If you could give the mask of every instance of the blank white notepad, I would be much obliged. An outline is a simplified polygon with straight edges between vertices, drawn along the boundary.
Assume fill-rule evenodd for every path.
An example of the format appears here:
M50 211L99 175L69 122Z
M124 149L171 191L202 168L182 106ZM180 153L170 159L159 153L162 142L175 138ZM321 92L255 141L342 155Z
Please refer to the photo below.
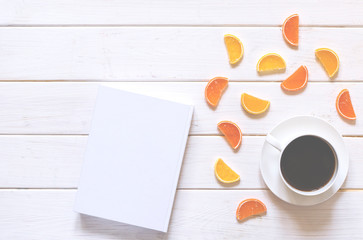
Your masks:
M159 99L106 87L100 87L93 116L85 157L75 204L75 211L80 213L165 232L167 231L186 143L191 122L193 110L192 106Z

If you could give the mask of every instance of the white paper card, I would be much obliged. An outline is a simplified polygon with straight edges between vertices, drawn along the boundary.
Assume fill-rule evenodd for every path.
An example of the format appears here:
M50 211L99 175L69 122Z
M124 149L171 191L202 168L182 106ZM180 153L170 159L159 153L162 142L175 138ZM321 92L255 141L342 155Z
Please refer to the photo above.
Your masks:
M191 122L193 110L192 106L159 99L106 87L100 87L95 108L76 200L75 211L85 214L147 228L165 232L167 231L187 139Z

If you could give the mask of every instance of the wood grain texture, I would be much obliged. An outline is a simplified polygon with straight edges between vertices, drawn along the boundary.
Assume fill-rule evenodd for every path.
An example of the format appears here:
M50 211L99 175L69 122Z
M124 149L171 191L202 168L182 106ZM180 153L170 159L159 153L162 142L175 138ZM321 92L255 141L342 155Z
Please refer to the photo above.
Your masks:
M270 192L265 190L250 191L230 190L221 191L211 190L207 191L181 190L177 191L175 202L168 233L164 234L140 228L87 216L82 216L73 212L72 208L75 194L75 190L35 190L31 191L23 190L0 190L0 235L1 239L21 240L26 239L78 239L82 240L87 239L222 239L240 238L247 239L314 239L318 238L331 239L356 239L361 238L363 231L362 227L363 221L361 204L363 200L363 191L355 192L339 192L329 200L321 204L309 208L292 206L281 201ZM265 216L256 217L242 223L236 222L235 211L240 201L247 198L258 198L266 204L268 210Z
M340 69L334 81L363 81L363 71L361 71L361 62L363 62L363 43L361 39L363 28L302 28L300 32L300 45L298 49L291 49L283 39L280 28L241 27L237 28L227 27L214 27L210 28L194 27L93 27L52 28L45 27L35 28L10 27L0 29L0 80L49 80L116 81L205 81L216 76L226 76L232 81L280 81L285 79L301 65L306 65L309 70L309 80L332 82L316 59L314 50L323 47L327 47L336 51L339 56L341 63ZM287 69L285 73L260 75L256 72L256 65L260 57L269 52L279 53L286 61ZM244 57L238 66L233 67L229 64L223 37L227 33L234 34L242 39L245 50Z
M195 107L190 134L220 134L216 128L218 121L227 120L236 122L240 127L243 133L249 135L265 135L278 123L288 118L298 115L310 115L323 118L335 127L344 135L363 136L362 118L363 114L363 105L358 103L363 102L363 83L309 83L306 89L299 94L288 94L282 91L279 83L230 83L221 100L218 107L214 110L209 107L204 98L204 89L207 83L135 83L129 82L127 83L104 83L104 85L176 101L193 104ZM88 134L94 104L99 83L45 83L22 82L18 83L0 83L0 95L2 99L0 103L0 134ZM261 98L271 100L271 106L265 114L258 116L248 114L241 108L240 97L244 91ZM358 119L354 122L344 121L338 114L335 107L336 96L344 88L349 89Z
M0 151L3 155L0 159L0 188L77 188L87 139L87 136L21 136L0 136ZM255 137L247 136L243 137L243 143L238 152L233 152L223 137L219 136L191 136L188 140L178 187L180 189L262 189L267 188L261 178L259 165L262 146L265 138L260 136ZM361 147L363 143L363 138L349 138L344 138L350 155L350 169L346 181L342 188L356 188L363 189L363 162L361 158ZM230 185L220 184L214 176L214 162L220 157L237 172L242 176L239 183Z
M363 5L362 1L356 0L345 1L333 0L322 0L318 2L311 0L302 0L290 1L280 0L269 2L264 0L244 1L223 1L213 0L207 1L199 0L195 1L191 0L182 1L172 0L156 0L114 1L92 0L55 0L51 1L33 0L14 0L10 1L2 0L0 12L0 25L12 25L98 25L213 25L253 25L276 26L281 25L284 19L294 13L301 14L301 25L336 26L358 26L363 25L363 18L361 12Z
M363 73L360 66L363 61L363 0L320 0L271 1L261 0L246 1L194 0L136 0L132 1L96 0L0 0L0 239L22 240L27 239L75 239L79 240L104 239L294 239L362 239L363 191L362 171L363 117ZM109 86L176 101L194 104L195 110L168 235L123 224L77 214L72 211L77 184L98 87L101 83ZM349 173L341 191L326 202L312 207L297 207L284 203L267 190L259 173L260 150L266 133L279 122L294 115L313 115L325 119L345 135L344 139L351 155ZM209 108L204 99L205 82L214 76L227 76L231 81L216 111ZM234 215L238 203L245 198L258 198L268 206L267 215L250 219L243 223L238 223ZM278 84L303 63L309 70L309 84L301 94L285 94ZM267 52L278 52L287 61L287 72L260 76L255 69L258 59ZM340 56L341 66L336 78L330 80L314 56L314 50L321 47L333 48ZM217 130L216 125L220 120L230 120L238 123L244 135L241 149L234 153ZM240 96L243 91L271 101L271 107L266 114L256 117L245 114L240 105ZM241 175L241 182L230 187L219 184L213 174L213 162L220 156ZM286 17L294 13L300 14L300 45L298 49L291 49L282 38L281 25ZM358 118L356 122L348 122L339 117L334 106L336 95L344 88L349 88ZM239 36L245 46L245 54L240 64L234 68L229 65L223 39L226 32Z

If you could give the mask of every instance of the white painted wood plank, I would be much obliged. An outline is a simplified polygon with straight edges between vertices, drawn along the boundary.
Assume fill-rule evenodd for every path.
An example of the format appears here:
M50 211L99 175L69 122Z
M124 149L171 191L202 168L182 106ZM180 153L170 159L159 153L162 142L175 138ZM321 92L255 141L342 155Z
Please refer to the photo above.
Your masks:
M1 154L0 163L0 188L76 188L77 186L87 140L87 136L22 136L0 136L0 150ZM264 140L263 136L253 137L247 136L243 137L243 143L238 152L233 152L223 137L219 136L190 136L188 141L178 187L184 189L208 189L224 188L249 189L266 188L260 174L259 165L261 151ZM342 188L363 188L363 163L361 159L362 153L361 147L363 143L363 138L344 138L350 153L350 169L345 183ZM214 163L220 156L223 160L242 176L239 184L229 185L221 185L215 177L213 168Z
M1 154L0 163L0 188L73 188L77 186L87 140L87 136L0 136L0 150Z
M317 2L313 0L300 0L290 1L280 0L269 2L264 0L246 1L223 1L213 0L207 1L199 0L195 1L191 0L180 1L174 0L156 0L150 1L146 0L124 1L80 0L55 0L51 1L31 0L14 0L10 1L2 0L0 12L0 25L7 25L123 25L153 25L157 24L170 25L263 25L274 26L281 25L284 19L295 12L301 14L301 25L350 26L363 25L363 18L361 12L363 5L362 1L356 0L347 1L331 0L324 0Z
M242 145L238 152L233 152L223 137L216 136L214 137L210 136L206 137L196 136L189 137L178 188L221 188L256 189L267 188L260 173L260 162L261 152L264 141L264 136L254 137L245 136L242 141ZM350 154L350 167L348 175L342 188L363 188L363 180L362 171L363 173L362 151L361 147L363 143L363 138L344 138ZM214 174L214 163L218 158L222 158L230 167L240 174L241 180L236 184L221 184L216 178Z
M236 122L244 134L260 135L268 133L276 124L288 118L298 115L311 115L323 118L329 122L345 135L363 136L363 124L362 120L363 112L363 83L309 83L304 91L296 95L287 94L282 91L279 83L230 83L221 100L216 111L210 108L204 98L204 89L207 82L189 83L148 83L142 82L135 83L130 82L126 83L104 83L104 85L186 103L194 104L195 108L190 134L220 134L216 128L218 121L227 120ZM46 83L21 82L15 83L2 82L0 86L0 134L88 134L93 108L98 87L100 83L64 83L60 82ZM241 108L240 97L244 91L258 97L271 100L271 105L268 112L260 116L249 115ZM357 117L356 123L344 121L338 114L335 108L336 95L344 88L349 88Z
M254 239L314 239L318 238L331 239L356 239L361 238L363 221L362 217L363 211L361 204L363 200L363 191L353 192L339 192L331 199L324 203L311 207L298 207L287 204L279 200L268 191L263 190L253 191L220 191L212 190L208 191L178 190L168 233L164 234L123 224L86 216L80 216L72 211L75 190L48 190L42 191L36 190L26 191L0 190L0 238L5 239L19 240L28 239L106 239L229 239L233 238ZM264 202L268 210L265 216L252 218L242 223L238 223L235 218L235 211L240 201L247 198L257 198Z
M333 48L340 56L341 66L335 81L363 81L361 66L363 59L363 43L361 39L363 28L303 28L300 32L300 45L298 50L292 49L283 40L280 28L241 27L243 28L221 27L204 28L200 27L97 27L91 28L87 27L55 28L42 27L40 28L0 28L0 80L80 80L119 81L204 81L216 76L225 76L234 81L278 81L283 80L297 69L300 65L305 64L309 70L309 80L314 81L330 81L322 67L315 57L314 50L321 47ZM280 74L271 74L260 76L256 71L256 65L260 57L269 52L277 52L287 61L287 72ZM233 68L229 63L223 39L225 33L232 33L241 38L245 48L245 53L241 63Z

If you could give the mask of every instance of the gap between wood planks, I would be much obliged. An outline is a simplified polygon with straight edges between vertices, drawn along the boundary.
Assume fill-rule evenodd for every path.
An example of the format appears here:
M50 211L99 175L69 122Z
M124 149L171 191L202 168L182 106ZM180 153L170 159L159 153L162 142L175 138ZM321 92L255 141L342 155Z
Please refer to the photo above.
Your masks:
M29 136L49 136L60 137L69 136L67 137L76 136L87 136L90 134L64 134L56 133L58 134L46 133L35 134L33 133L27 133L21 134L17 133L11 134L13 133L0 133L0 137L3 136L12 136L16 137ZM221 134L189 134L188 137L192 137L190 136L197 137L209 137L224 136ZM267 135L268 134L243 134L243 136L254 137L263 137ZM342 135L342 137L347 138L362 138L363 136L363 135Z
M142 24L28 24L1 24L0 28L8 28L12 27L30 28L34 27L35 28L41 27L44 28L66 28L64 27L71 28L76 28L80 27L84 28L101 27L107 28L118 27L138 27L142 28L149 27L188 27L192 28L195 27L216 28L233 27L256 28L271 28L282 27L282 24L270 24L272 25L266 24L205 24L207 25L201 24L146 24L148 25ZM298 26L301 28L363 28L363 25L318 25L306 24L302 24Z
M177 188L178 191L271 191L267 188L230 188L226 187L228 188ZM68 191L66 190L73 191L78 189L76 188L4 188L0 187L0 191L15 191L13 190L20 191L47 191L51 190L58 191ZM363 188L346 188L342 189L339 189L338 192L359 192L363 191Z
M68 83L66 82L73 83L101 83L99 84L106 83L207 83L209 79L201 80L190 80L184 81L178 80L180 81L161 80L157 81L153 80L148 81L142 80L115 80L111 81L109 80L103 81L102 79L84 80L72 80L66 79L68 80L0 80L0 83L4 82L5 83L53 83L51 82L58 83ZM363 80L334 80L334 82L327 80L312 80L309 82L313 84L316 83L330 84L339 83L363 83ZM279 80L263 80L259 81L253 80L234 80L230 79L229 82L234 83L258 83L262 84L271 83L280 83L285 79Z

